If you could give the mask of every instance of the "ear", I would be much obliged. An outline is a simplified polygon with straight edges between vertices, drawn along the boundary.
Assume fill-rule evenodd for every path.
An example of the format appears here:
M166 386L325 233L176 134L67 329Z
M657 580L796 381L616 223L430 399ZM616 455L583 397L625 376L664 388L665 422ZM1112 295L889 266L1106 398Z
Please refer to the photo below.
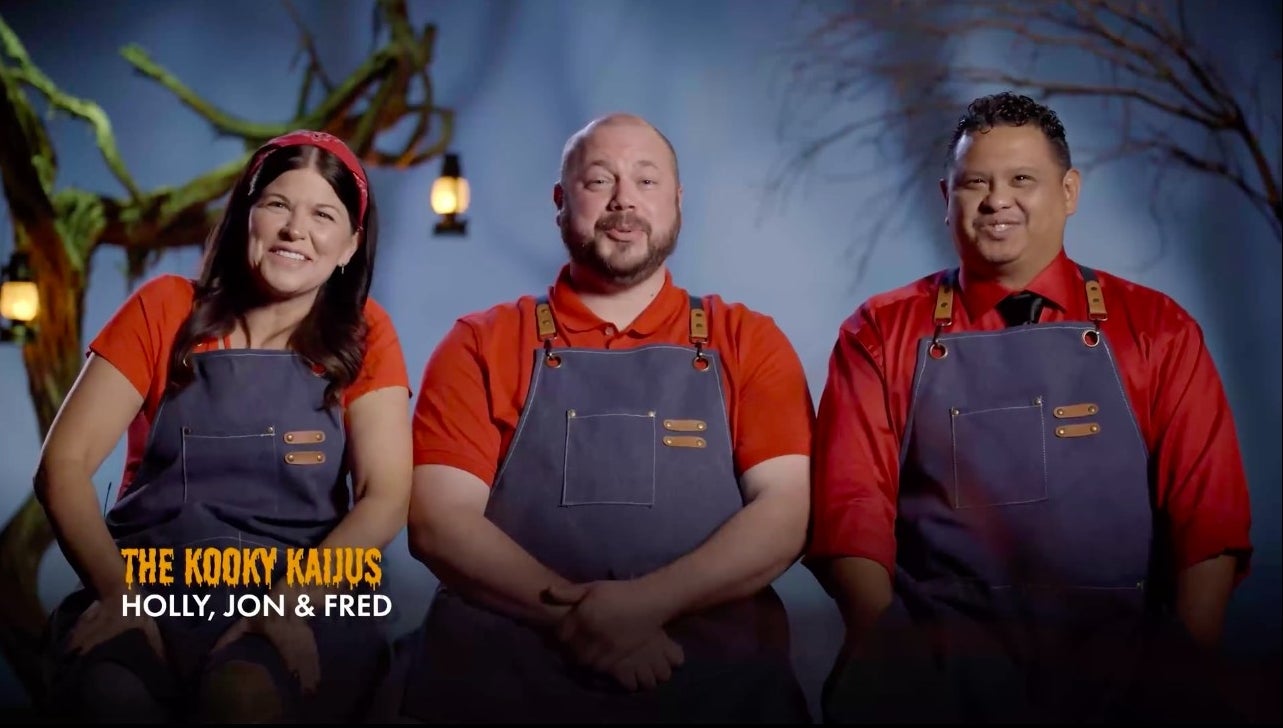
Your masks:
M554 221L559 228L563 223L562 217L565 211L565 193L562 184L559 182L554 184L552 197L556 210L554 217Z
M1065 175L1062 182L1066 215L1072 215L1076 211L1081 185L1081 176L1079 170L1071 168Z
M355 255L359 247L361 240L361 233L354 233L340 255L339 264L343 266L347 265Z

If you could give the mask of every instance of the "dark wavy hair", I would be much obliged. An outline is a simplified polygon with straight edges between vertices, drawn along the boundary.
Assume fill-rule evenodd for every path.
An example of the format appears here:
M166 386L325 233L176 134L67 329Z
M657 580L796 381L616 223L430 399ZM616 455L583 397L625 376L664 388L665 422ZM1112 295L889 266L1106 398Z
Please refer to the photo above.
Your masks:
M265 188L280 175L291 170L312 168L328 181L347 211L357 231L360 195L354 176L335 155L316 146L288 146L269 151L256 172L249 166L235 185L223 215L207 241L201 272L196 284L192 311L179 329L171 351L168 387L176 392L194 379L189 357L197 344L229 334L248 311L264 303L247 260L249 214ZM366 332L364 309L368 296L377 247L377 215L373 194L370 190L365 219L358 222L364 233L355 254L342 271L336 270L321 287L311 309L291 335L287 346L322 371L329 382L324 401L328 407L338 403L341 392L355 380L363 364Z
M983 133L996 126L1021 126L1032 123L1038 127L1051 145L1053 152L1064 172L1072 167L1071 157L1063 124L1054 111L1027 96L1007 92L977 98L971 102L962 117L958 121L948 146L946 169L952 169L958 144L962 136L978 131Z

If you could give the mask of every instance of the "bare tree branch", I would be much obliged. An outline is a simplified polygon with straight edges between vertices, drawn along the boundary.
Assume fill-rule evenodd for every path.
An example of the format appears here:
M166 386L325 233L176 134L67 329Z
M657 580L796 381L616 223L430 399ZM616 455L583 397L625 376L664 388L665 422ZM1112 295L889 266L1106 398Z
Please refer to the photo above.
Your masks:
M308 103L312 86L314 81L320 83L322 88L328 93L333 92L334 84L329 78L319 57L313 37L294 7L290 0L282 0L283 4L300 33L300 51L307 55L308 61L295 113L296 118L303 116Z
M792 130L804 129L789 158L773 175L771 189L780 194L840 145L883 145L902 126L940 115L940 108L1002 87L1038 98L1098 99L1119 122L1113 126L1115 136L1082 155L1096 164L1140 154L1155 163L1154 174L1174 170L1224 182L1265 217L1278 240L1283 241L1277 107L1266 109L1263 90L1279 83L1281 54L1275 49L1250 78L1234 86L1200 46L1186 0L1158 3L1141 0L973 0L965 4L922 0L854 0L823 5L796 48L792 67L795 83L787 114L799 117L798 107L813 111L809 118L792 118ZM909 156L943 153L943 145L917 144L907 148ZM900 107L888 112L884 94L905 98L906 89L916 89ZM832 105L814 112L815 98L828 98ZM945 62L924 56L924 48L943 55ZM931 44L911 42L925 37Z
M95 103L76 98L59 90L53 82L33 64L15 35L6 25L0 22L0 29L6 52L18 65L9 72L12 78L25 84L40 92L53 107L61 109L88 122L94 132L96 141L111 172L133 197L137 198L141 193L127 170L116 146L110 123L103 109Z
M248 153L178 186L140 191L121 160L109 121L99 105L65 94L33 64L12 30L0 18L0 86L0 166L17 249L28 253L40 296L39 335L23 344L22 354L41 437L46 432L83 364L81 340L85 290L94 251L101 245L121 246L126 253L128 279L132 286L166 249L200 245L220 213L216 203L236 182ZM132 44L121 53L142 74L157 81L208 122L217 133L241 139L247 150L278 134L297 128L323 129L344 138L366 162L403 168L426 161L446 148L453 130L453 111L434 105L428 71L436 30L429 24L418 34L410 25L405 0L378 0L379 27L388 29L390 38L339 84L329 84L305 28L303 44L311 58L300 94L303 104L295 118L282 123L257 123L239 119L210 104ZM0 650L39 704L44 684L39 657L40 637L46 614L38 593L38 568L54 534L39 503L30 495L0 532L0 624ZM53 108L87 121L93 129L100 153L127 194L122 198L73 188L55 189L57 161L48 133L23 89L38 91ZM374 147L378 137L410 115L416 116L415 134L398 154L385 154ZM329 93L308 109L308 88L318 79ZM427 98L411 103L411 81L422 80ZM431 131L437 134L433 144L423 147Z

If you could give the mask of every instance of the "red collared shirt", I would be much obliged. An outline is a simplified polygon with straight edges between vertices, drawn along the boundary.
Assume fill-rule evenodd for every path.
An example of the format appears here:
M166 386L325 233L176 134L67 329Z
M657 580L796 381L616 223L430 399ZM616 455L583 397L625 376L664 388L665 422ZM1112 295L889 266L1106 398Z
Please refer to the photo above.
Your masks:
M1101 328L1111 347L1150 457L1157 512L1169 525L1176 569L1228 552L1238 552L1240 575L1246 572L1251 550L1249 496L1235 428L1223 388L1199 326L1180 306L1164 294L1106 273L1098 273L1108 315ZM896 547L894 532L900 476L899 461L919 340L932 334L935 299L943 271L868 300L840 327L819 409L813 463L813 531L807 553L809 559L853 556L874 559L893 573ZM1081 271L1063 252L1026 287L1048 299L1040 321L1086 320L1087 302ZM969 281L964 274L950 332L1002 329L1005 325L995 305L1012 292L992 281Z
M414 465L439 464L466 470L491 485L518 425L528 391L534 364L533 352L542 347L535 318L536 298L528 296L461 318L440 343L425 367L413 421ZM809 454L813 422L813 406L800 360L784 334L769 317L715 296L705 298L709 335L708 349L718 352L737 475L777 455ZM674 285L668 272L663 286L644 311L623 331L594 315L570 285L567 265L548 294L559 334L553 346L610 349L626 349L656 343L690 345L689 293Z
M90 344L89 351L107 361L129 380L144 399L142 408L128 429L126 462L117 497L122 496L129 488L143 460L151 427L169 383L168 367L171 347L179 329L192 310L194 294L193 281L166 273L145 283L124 302ZM388 314L373 298L368 298L364 310L368 333L361 368L356 378L343 394L342 403L345 408L364 394L387 387L409 387L408 374L397 333ZM194 351L206 351L214 342L196 344Z

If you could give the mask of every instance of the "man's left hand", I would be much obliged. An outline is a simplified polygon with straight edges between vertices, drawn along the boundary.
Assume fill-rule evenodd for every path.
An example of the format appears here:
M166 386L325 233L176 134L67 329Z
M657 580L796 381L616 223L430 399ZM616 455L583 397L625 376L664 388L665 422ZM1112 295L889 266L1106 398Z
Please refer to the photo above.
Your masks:
M556 637L581 664L602 671L608 670L621 660L633 653L656 634L671 617L668 609L652 590L640 588L636 581L598 581L566 587L552 586L545 590L544 599L553 604L569 606L570 610L555 628Z

